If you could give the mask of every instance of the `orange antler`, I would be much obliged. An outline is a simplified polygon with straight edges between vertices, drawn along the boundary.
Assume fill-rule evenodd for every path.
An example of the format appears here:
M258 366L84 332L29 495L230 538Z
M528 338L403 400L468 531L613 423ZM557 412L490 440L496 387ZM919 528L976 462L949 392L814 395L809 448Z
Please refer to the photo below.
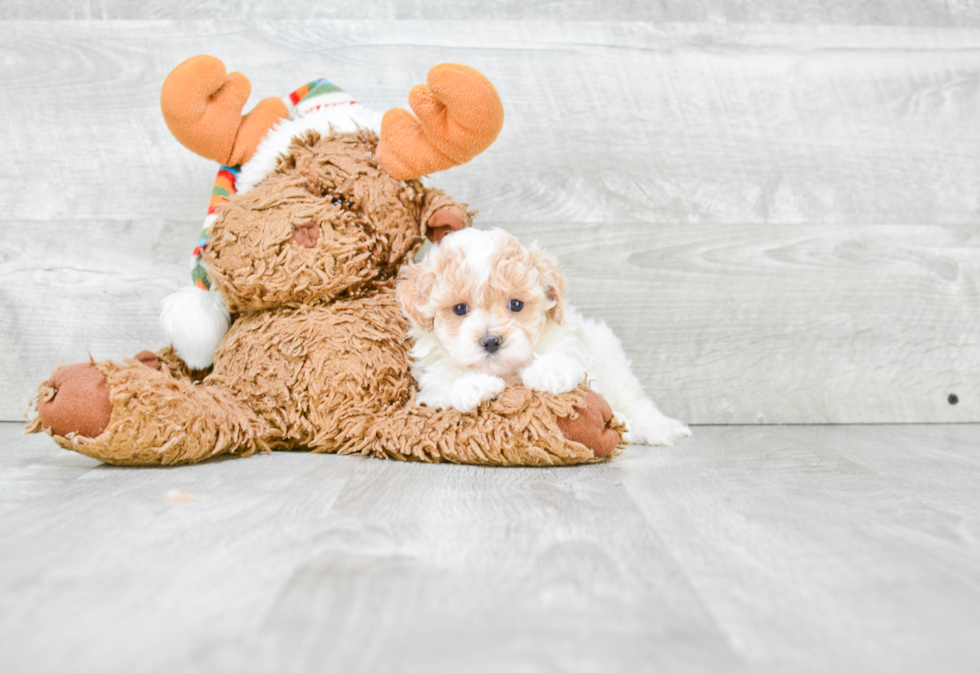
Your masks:
M447 63L435 66L428 72L427 85L416 85L409 94L409 103L419 119L404 109L387 110L383 118L377 156L380 165L391 177L406 180L468 162L492 144L502 128L504 115L499 95L490 81L477 71L465 65Z
M220 60L212 56L202 55L190 58L173 69L164 82L161 92L161 108L168 127L177 140L197 154L230 166L243 164L250 158L268 130L281 119L288 117L288 109L280 98L264 98L248 115L240 116L252 88L247 77L237 72L228 73Z

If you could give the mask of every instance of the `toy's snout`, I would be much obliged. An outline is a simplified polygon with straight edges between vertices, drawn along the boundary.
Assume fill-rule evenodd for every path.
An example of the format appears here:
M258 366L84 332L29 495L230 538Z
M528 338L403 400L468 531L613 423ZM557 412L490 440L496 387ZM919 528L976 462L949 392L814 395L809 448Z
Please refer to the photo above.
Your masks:
M309 221L302 224L296 224L292 226L292 236L294 241L301 246L308 248L312 248L316 246L319 241L320 235L320 229L316 222Z

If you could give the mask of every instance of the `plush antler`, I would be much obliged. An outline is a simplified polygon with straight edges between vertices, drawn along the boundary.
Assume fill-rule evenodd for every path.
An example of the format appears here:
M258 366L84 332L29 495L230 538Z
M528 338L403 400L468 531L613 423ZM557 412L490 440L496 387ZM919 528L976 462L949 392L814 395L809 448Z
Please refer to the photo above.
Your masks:
M240 116L252 88L247 77L237 72L227 73L224 64L214 56L200 55L186 60L171 71L164 83L161 92L161 106L166 123L177 140L197 154L230 166L244 163L250 158L268 130L281 119L288 117L288 109L280 98L264 98L248 115Z
M392 177L406 180L468 162L492 144L502 128L504 115L499 95L490 81L477 71L465 65L447 63L435 66L428 72L427 85L417 85L410 91L409 102L418 118L402 108L386 111L382 121L381 134L376 154L381 167Z

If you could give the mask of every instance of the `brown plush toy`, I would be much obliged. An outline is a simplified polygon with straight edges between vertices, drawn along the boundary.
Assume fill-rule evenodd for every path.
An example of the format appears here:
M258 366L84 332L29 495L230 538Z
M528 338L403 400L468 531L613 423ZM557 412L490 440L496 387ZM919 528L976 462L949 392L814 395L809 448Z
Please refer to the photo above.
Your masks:
M163 86L161 102L169 128L185 146L225 164L219 175L194 274L196 285L166 300L162 320L173 345L157 353L144 351L131 360L81 364L58 368L40 387L37 416L28 431L48 431L59 445L116 465L188 464L226 453L247 455L259 450L295 448L400 459L498 465L560 465L608 459L622 443L622 430L603 399L585 388L556 397L515 385L469 414L417 405L408 360L407 323L394 299L394 280L400 267L411 260L424 241L470 224L473 213L438 190L425 187L418 177L471 160L493 142L502 127L503 111L497 92L485 76L465 66L445 63L430 70L426 84L414 88L409 100L418 118L403 110L390 110L383 119L325 80L313 81L284 100L266 98L245 118L240 113L249 93L249 81L210 56L197 56L176 67Z

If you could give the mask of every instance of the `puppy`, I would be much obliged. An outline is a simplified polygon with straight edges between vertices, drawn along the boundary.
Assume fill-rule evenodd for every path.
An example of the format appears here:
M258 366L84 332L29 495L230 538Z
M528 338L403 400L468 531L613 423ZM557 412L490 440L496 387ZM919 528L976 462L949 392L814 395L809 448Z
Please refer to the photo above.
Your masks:
M451 406L465 413L499 394L508 384L522 384L535 390L556 394L573 390L584 381L607 400L618 419L626 424L629 443L671 445L675 438L691 435L686 425L663 415L646 395L631 368L621 343L605 323L585 318L563 302L565 280L554 259L534 247L527 249L513 236L499 229L485 231L468 228L448 234L420 263L403 267L395 295L410 322L412 372L418 387L417 401L435 407Z

